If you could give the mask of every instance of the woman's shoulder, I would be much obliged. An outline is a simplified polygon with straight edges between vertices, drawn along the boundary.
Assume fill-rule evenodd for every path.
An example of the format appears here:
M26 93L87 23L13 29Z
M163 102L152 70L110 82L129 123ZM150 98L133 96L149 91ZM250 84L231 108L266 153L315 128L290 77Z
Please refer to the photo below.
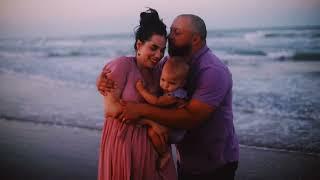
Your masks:
M122 56L118 57L107 60L107 64L130 64L134 63L134 57L132 56Z
M107 62L106 67L110 68L111 67L124 68L128 68L132 66L134 62L134 57L128 56L119 56L121 57L117 57L112 59L107 60Z

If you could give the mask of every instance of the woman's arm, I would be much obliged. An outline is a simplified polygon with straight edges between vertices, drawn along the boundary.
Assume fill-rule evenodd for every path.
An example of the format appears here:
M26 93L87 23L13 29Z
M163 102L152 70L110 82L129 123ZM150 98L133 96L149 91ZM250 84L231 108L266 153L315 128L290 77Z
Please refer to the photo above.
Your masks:
M121 115L123 108L122 104L120 100L121 95L127 82L127 77L131 67L130 64L131 61L126 57L121 57L116 59L115 59L108 62L103 69L100 75L98 76L96 84L98 91L103 95L104 107L105 116L110 117L119 118L119 115ZM112 78L113 80L111 83L107 80ZM113 87L114 88L110 88L110 85Z
M120 95L118 93L114 92L108 92L104 97L103 95L104 100L104 104L105 108L104 107L105 112L105 116L107 117L111 117L118 118L120 117L123 111L123 106L120 102Z

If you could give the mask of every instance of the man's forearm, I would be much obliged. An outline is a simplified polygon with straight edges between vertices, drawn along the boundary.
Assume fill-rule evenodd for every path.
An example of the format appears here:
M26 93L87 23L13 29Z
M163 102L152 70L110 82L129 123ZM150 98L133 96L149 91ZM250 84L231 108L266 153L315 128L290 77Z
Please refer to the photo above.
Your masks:
M147 104L139 104L127 102L123 111L124 117L128 123L132 123L136 122L140 118L147 118L152 120L156 122L172 128L189 129L195 128L201 124L205 121L211 116L215 109L215 107L213 107L200 101L195 99L191 99L186 106L182 108L170 109L166 108L162 108Z
M187 108L171 109L165 108L161 108L147 104L139 104L139 112L142 116L152 120L169 127L174 128L189 129L194 127L198 125L200 121L198 118L194 117L194 113L190 112Z

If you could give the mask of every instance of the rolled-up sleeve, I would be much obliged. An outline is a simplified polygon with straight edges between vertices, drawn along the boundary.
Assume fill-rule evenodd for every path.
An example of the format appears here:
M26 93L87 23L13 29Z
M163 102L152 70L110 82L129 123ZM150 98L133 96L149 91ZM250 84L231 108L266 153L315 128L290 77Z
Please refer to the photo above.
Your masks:
M197 82L196 88L192 96L193 99L196 99L202 102L211 106L211 107L215 107L219 106L230 89L232 85L231 75L229 71L224 68L217 66L218 67L213 66L215 67L209 67L204 69L200 71L199 78L200 78Z

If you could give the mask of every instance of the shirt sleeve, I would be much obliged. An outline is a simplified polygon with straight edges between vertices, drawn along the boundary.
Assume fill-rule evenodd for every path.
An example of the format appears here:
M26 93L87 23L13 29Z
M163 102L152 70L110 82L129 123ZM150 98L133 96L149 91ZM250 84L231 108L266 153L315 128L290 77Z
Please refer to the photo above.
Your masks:
M120 93L120 97L125 86L127 81L127 77L130 70L130 61L128 58L124 57L120 57L120 58L115 59L106 64L103 69L103 71L105 74L107 70L110 70L111 71L110 76L111 79L117 83L117 87Z
M178 89L173 92L167 94L169 95L170 96L171 96L182 99L187 99L187 91L181 88Z
M231 75L229 71L221 67L209 67L200 72L199 77L198 84L197 82L196 88L192 96L192 98L196 99L202 102L211 106L212 107L216 107L220 105L220 104L224 99L224 98L231 88L232 86L232 82Z

